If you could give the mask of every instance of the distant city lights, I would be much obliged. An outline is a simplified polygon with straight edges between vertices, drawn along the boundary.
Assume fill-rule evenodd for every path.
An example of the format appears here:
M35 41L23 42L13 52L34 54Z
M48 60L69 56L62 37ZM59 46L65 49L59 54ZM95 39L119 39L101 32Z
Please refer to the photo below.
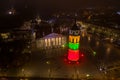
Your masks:
M13 13L10 11L7 13L11 15Z
M8 10L7 14L12 15L14 15L16 12L17 11L13 8L12 8Z
M86 77L89 77L90 75L91 74L86 74Z
M95 50L93 53L94 57L96 54Z

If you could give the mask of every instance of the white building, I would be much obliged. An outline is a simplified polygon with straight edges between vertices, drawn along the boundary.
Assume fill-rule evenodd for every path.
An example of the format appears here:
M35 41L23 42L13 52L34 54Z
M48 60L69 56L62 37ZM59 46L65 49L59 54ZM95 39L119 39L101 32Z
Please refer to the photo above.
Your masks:
M67 37L60 34L54 33L52 33L44 37L37 40L36 41L37 48L45 49L54 48L62 47L62 45L66 44L67 40Z

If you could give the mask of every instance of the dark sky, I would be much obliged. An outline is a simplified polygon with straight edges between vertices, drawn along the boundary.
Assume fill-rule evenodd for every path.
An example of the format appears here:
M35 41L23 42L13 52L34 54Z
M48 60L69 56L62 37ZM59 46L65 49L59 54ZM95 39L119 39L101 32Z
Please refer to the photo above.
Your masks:
M86 7L105 7L109 6L116 7L120 8L120 0L0 0L0 11L4 11L8 9L13 6L16 8L20 8L23 9L21 8L25 9L24 8L27 3L27 7L29 8L33 8L34 11L34 9L44 11L42 10L46 11L58 9L58 10L61 9L65 9L63 10L68 9L73 9L71 8L76 9L78 9Z
M17 10L15 11L21 12L21 10L24 10L25 12L24 8L25 10L25 5L27 5L26 8L27 6L26 10L27 9L26 11L28 12L27 10L31 10L31 12L44 14L45 13L49 13L47 14L61 10L73 10L75 11L81 8L87 8L85 7L89 8L94 7L92 8L97 7L98 7L98 8L111 6L112 7L116 7L120 9L120 0L0 0L0 13L5 14L3 13L12 7L13 7Z
M24 11L28 12L23 15L27 14L25 15L29 16L27 15L32 13L31 12L37 13L35 11L39 12L38 13L46 15L50 13L51 12L53 12L57 10L62 9L67 10L65 9L70 9L74 8L72 9L76 10L80 8L89 7L105 7L110 6L115 7L119 7L120 10L120 0L0 0L0 15L1 13L3 14L12 7L14 7L18 13L20 12L21 14L22 9L24 14ZM7 18L8 22L5 23L4 23L5 22L1 19L3 21L3 24L8 24L9 20ZM25 8L25 5L27 5L27 8ZM20 18L21 20L23 19L21 18ZM26 11L29 10L31 11Z
M23 7L26 3L29 7L30 6L37 8L52 7L60 8L58 7L62 8L61 7L65 8L65 7L69 8L76 7L74 8L85 7L97 7L108 6L112 6L119 7L120 3L120 0L0 0L0 5L1 7L0 8L6 8L10 6L18 6Z

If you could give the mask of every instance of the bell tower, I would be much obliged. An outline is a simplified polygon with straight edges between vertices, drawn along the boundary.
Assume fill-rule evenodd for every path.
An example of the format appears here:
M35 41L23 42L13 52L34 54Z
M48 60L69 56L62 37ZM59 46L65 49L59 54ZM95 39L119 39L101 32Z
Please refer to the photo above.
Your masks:
M68 42L68 56L67 57L69 61L78 61L80 57L80 53L79 49L80 45L80 28L77 26L76 21L75 19L75 23L69 31L69 35L68 39L69 37Z

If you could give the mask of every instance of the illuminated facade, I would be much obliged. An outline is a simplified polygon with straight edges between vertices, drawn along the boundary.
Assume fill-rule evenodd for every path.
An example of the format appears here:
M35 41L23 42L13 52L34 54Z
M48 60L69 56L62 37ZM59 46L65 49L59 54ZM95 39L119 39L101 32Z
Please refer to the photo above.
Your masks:
M36 41L37 48L43 49L47 49L54 48L62 47L62 45L66 44L67 40L66 42L67 38L67 37L60 34L54 33L52 33L48 35L37 40Z
M79 44L80 38L80 30L76 25L76 23L69 31L69 38L68 49L69 47L68 52L68 60L73 61L78 61L80 56L78 55L80 55L79 50L80 42Z

